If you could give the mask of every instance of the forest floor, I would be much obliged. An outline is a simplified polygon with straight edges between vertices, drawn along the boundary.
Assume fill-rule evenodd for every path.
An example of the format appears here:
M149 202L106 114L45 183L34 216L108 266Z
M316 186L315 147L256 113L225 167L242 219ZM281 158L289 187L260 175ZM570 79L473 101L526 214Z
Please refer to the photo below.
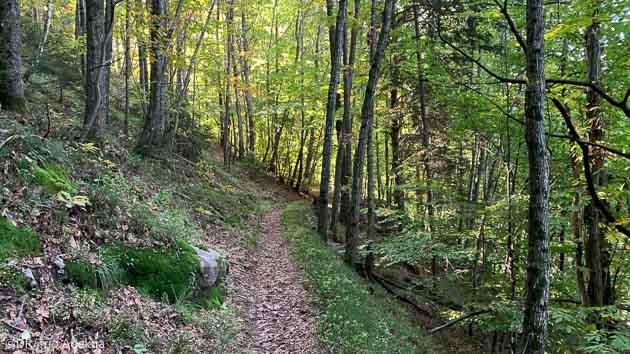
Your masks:
M246 319L248 329L253 332L241 348L254 353L317 353L316 314L308 298L309 296L304 287L304 274L290 257L287 245L287 240L283 237L279 217L279 211L275 208L264 218L264 229L259 241L259 251L249 260L254 264L251 272L234 272L232 276L235 283L240 284L234 305L242 311Z

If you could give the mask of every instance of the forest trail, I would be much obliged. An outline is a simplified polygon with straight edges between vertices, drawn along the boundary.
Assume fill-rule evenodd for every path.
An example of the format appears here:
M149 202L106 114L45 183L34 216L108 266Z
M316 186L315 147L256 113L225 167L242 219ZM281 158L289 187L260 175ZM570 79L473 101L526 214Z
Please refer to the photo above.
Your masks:
M309 303L307 292L304 288L304 274L292 260L287 247L287 242L282 235L279 210L275 209L267 214L264 221L264 230L260 237L258 251L253 255L251 271L242 273L244 287L239 290L239 298L243 303L239 304L251 333L250 338L246 338L244 344L247 352L260 353L315 353L317 347L316 322L315 311Z

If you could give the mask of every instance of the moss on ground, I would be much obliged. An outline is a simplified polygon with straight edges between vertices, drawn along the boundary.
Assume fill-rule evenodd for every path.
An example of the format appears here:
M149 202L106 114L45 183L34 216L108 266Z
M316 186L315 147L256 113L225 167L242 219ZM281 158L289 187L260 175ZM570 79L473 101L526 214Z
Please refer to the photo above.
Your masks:
M104 289L108 289L125 284L132 285L142 292L171 303L187 298L195 287L200 273L199 261L195 251L191 246L179 240L174 247L144 248L136 248L120 244L110 245L101 248L102 264L98 266L83 260L70 261L66 266L68 276L77 286Z

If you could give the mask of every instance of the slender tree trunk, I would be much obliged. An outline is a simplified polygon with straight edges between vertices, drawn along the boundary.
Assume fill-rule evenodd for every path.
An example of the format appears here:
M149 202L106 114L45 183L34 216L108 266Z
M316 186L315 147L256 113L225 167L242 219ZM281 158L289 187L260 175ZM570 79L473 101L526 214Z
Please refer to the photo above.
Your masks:
M167 37L166 30L167 25L165 17L166 7L165 0L151 0L151 24L150 28L151 46L151 61L150 92L149 103L143 129L139 139L137 148L141 152L147 153L153 149L162 146L164 142L167 119L167 113L165 110L165 100L167 80L166 75L167 59L164 50Z
M132 70L130 40L131 32L130 34L131 2L132 1L128 0L126 2L125 27L125 42L124 46L125 50L124 57L125 75L124 73L125 90L125 94L124 123L123 132L125 136L129 136L129 123L130 97L129 83L131 75Z
M589 306L601 306L613 304L610 268L610 254L608 242L600 226L605 220L597 206L592 201L584 208L584 219L586 232L585 251L586 266L589 270L587 289ZM588 81L599 85L601 81L601 50L599 30L599 24L596 19L586 31L586 53L588 77ZM589 141L596 144L603 139L604 131L604 122L601 116L600 97L596 91L589 90L587 94L587 101L586 117L589 128ZM605 152L600 149L592 148L590 152L592 164L591 168L593 183L597 186L604 187L608 184L607 172L605 168Z
M544 354L547 334L550 275L549 220L549 170L544 123L545 101L544 44L544 0L527 0L526 31L527 86L525 107L526 123L526 141L528 150L529 170L528 246L528 260L526 286L527 295L525 305L523 327L523 353L531 353Z
M242 55L240 56L242 71L243 82L246 88L244 92L247 115L249 129L248 142L248 150L252 156L255 156L256 139L256 123L254 115L254 110L249 75L249 62L247 58L249 49L249 45L247 35L247 26L245 10L241 10L241 43Z
M78 40L87 33L86 22L86 17L85 0L77 0L76 4L75 23L75 40ZM82 50L77 58L79 58L80 69L84 82L86 78L87 66L85 54Z
M332 239L336 242L340 242L338 232L339 212L341 202L342 186L342 179L343 161L345 152L343 148L342 138L342 121L337 120L335 125L337 136L337 143L338 149L336 157L335 166L333 200L331 214L330 228Z
M390 170L389 153L389 141L388 136L389 135L385 134L385 139L384 144L385 146L384 150L385 159L384 163L385 169L385 184L386 204L389 208L390 207L392 203L391 197L390 178L390 174L391 168Z
M339 78L339 74L343 29L345 23L347 0L340 0L335 30L334 45L334 53L331 65L330 79L328 91L325 127L320 184L319 210L318 217L318 232L323 240L327 241L327 232L329 224L328 215L328 196L329 192L332 143L333 128L336 102L336 94Z
M423 65L422 54L420 44L420 28L417 10L414 7L414 25L416 37L416 53L418 76L418 88L420 121L422 125L421 136L423 151L423 163L426 186L426 198L425 202L427 214L426 230L431 233L433 230L433 217L434 213L433 200L431 158L431 133L427 110L427 104L426 79Z
M233 0L227 0L226 6L227 5L225 22L226 24L227 32L225 40L225 53L224 57L225 73L225 88L223 126L223 145L224 165L229 168L231 160L230 127L230 106L231 84L231 58L232 46L231 37L233 13Z
M22 60L20 14L20 6L18 0L4 0L0 2L0 106L4 109L19 111L24 111L26 107L24 95L24 89L21 71Z
M53 9L53 5L52 0L47 0L46 13L44 18L44 22L43 31L40 42L31 67L27 71L24 76L25 81L30 81L30 76L38 70L39 64L47 43L50 32L51 22L52 24Z
M109 124L111 122L110 105L110 91L111 71L113 60L113 32L115 15L114 12L115 0L106 0L104 23L104 27L107 34L103 37L104 43L102 44L103 52L103 61L101 85L102 103L100 108L101 110L101 114L105 120L105 124Z
M402 156L400 144L400 134L402 127L402 115L399 111L399 107L398 87L400 86L399 77L399 59L395 58L394 57L392 65L392 85L393 87L390 92L390 107L392 111L392 118L390 131L392 154L392 172L394 179L394 185L393 196L395 205L399 210L404 211L405 209L405 201L404 192L402 188L404 184L404 179L402 165Z
M359 256L358 252L359 238L360 200L363 181L362 182L365 158L368 143L369 133L372 126L376 88L378 82L380 71L380 67L388 41L393 11L395 4L395 0L386 0L383 11L381 32L380 32L375 52L371 59L370 69L363 103L361 111L361 123L355 155L352 182L351 223L347 230L346 237L345 261L353 267L359 263Z
M136 0L136 26L138 54L138 65L139 75L142 97L142 104L143 112L146 116L148 113L148 98L150 89L147 54L147 49L146 40L142 34L146 23L145 10L143 3L143 0ZM146 7L150 7L148 1Z
M102 108L104 104L104 76L103 72L110 67L105 63L106 38L112 34L106 29L105 10L103 1L99 0L86 0L86 24L87 28L86 49L86 60L87 64L85 114L81 136L82 140L88 138L101 139L106 121L105 111Z
M353 23L351 30L349 48L344 44L344 60L345 64L343 73L344 95L343 127L342 132L340 150L342 152L341 207L341 221L347 226L350 220L350 207L351 199L350 194L352 171L352 129L353 125L352 110L353 70L356 54L356 50L359 32L359 26ZM355 21L359 21L361 0L354 0L354 11L353 16Z

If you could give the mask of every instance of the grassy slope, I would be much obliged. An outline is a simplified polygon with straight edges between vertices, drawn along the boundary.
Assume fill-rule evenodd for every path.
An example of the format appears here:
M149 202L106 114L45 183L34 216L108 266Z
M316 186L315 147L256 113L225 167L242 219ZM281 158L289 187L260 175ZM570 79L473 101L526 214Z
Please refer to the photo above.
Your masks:
M300 201L289 204L282 212L282 222L293 253L305 271L309 288L315 298L316 304L321 311L319 332L322 343L329 352L341 353L435 353L435 345L413 325L406 311L394 300L383 291L365 282L351 270L336 256L332 250L322 243L312 227L313 221L308 218L312 213L307 203Z
M156 352L190 352L202 347L207 352L237 352L238 344L234 339L239 330L239 319L233 309L221 304L222 295L216 292L197 294L183 292L166 300L164 296L156 296L142 287L134 288L120 282L101 252L112 245L124 245L132 249L168 249L181 242L224 250L236 247L248 248L256 244L256 234L260 229L260 217L269 204L263 201L266 197L253 177L251 162L238 163L231 171L225 171L211 153L207 152L198 164L167 156L160 160L140 158L131 152L131 141L112 136L100 147L72 142L53 132L48 139L42 140L37 129L29 124L16 124L13 116L0 111L0 143L6 142L0 151L1 171L0 209L1 215L0 245L10 244L0 258L0 319L8 325L0 325L0 351L19 349L24 337L30 346L43 346L51 350L74 338L85 344L96 338L107 348L149 350ZM55 258L63 258L68 266L76 259L99 269L97 283L98 289L74 285L67 277L56 274ZM25 267L32 269L38 282L37 289L28 291L20 274ZM16 242L15 237L26 233L29 228L33 230L36 242ZM67 125L70 117L61 116L53 124L59 127ZM4 232L13 229L12 223L19 226L18 231Z

